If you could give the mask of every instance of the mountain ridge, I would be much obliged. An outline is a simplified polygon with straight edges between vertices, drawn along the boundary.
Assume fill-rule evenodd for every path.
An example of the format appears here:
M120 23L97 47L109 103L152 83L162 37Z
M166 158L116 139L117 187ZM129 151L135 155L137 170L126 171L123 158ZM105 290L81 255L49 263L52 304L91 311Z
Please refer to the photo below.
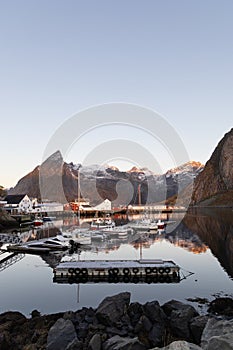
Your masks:
M56 187L60 177L62 177L62 183L65 195L68 202L77 198L77 180L79 176L82 181L82 190L91 202L97 203L107 198L112 201L115 201L116 205L133 203L138 203L138 186L140 183L141 197L142 204L146 202L150 203L164 200L190 184L204 166L197 162L190 161L178 167L177 173L174 168L161 175L154 174L149 169L132 167L129 171L120 171L117 167L106 165L102 166L98 165L84 166L80 164L68 163L64 162L63 158L60 151L56 151L41 164L32 171L19 180L15 187L9 190L9 194L17 194L26 193L31 197L36 197L41 199L40 186L40 181L44 180L46 185L43 196L48 196L50 200L62 201L61 190ZM127 192L131 194L131 199L127 193ZM141 176L142 172L146 176ZM121 196L118 195L120 190Z

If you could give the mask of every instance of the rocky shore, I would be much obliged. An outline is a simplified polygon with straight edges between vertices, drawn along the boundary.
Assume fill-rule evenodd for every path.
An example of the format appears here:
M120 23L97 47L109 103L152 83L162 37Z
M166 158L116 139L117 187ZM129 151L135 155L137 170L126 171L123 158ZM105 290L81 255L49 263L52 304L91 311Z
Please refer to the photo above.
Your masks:
M156 301L147 302L143 305L137 302L130 302L130 293L125 292L104 299L96 309L84 307L80 310L41 316L37 310L32 311L30 319L18 312L6 312L0 315L0 350L35 350L39 349L56 350L129 350L163 349L169 350L188 349L192 350L205 349L209 350L226 349L233 349L233 299L228 297L218 298L209 303L206 315L200 315L194 307L188 304L173 300L161 305Z

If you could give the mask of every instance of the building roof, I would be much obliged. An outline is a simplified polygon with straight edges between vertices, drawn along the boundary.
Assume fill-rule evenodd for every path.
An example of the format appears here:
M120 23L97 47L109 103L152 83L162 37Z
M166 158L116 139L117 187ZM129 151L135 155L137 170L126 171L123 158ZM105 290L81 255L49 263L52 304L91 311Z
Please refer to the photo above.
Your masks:
M23 199L26 195L27 194L21 194L17 195L7 195L4 199L4 201L7 201L7 204L19 204Z

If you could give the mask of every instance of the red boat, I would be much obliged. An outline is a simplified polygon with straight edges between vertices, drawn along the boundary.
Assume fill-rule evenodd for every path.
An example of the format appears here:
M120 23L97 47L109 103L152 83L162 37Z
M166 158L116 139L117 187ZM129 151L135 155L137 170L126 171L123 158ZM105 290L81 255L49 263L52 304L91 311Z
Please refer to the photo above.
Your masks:
M34 227L35 226L39 226L43 225L43 220L40 218L35 218L33 222Z

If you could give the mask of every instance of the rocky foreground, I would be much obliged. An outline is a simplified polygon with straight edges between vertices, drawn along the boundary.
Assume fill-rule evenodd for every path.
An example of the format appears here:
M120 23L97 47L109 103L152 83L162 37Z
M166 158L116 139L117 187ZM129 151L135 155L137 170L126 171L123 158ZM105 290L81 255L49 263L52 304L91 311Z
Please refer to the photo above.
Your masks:
M200 315L193 306L174 300L168 302L161 306L157 301L148 302L143 305L137 302L130 303L130 293L125 292L114 296L105 298L96 309L84 307L80 310L41 316L37 310L33 311L29 320L19 312L6 312L0 315L0 350L18 349L27 350L45 349L50 350L129 350L164 349L168 350L183 349L201 349L216 350L233 349L233 298L218 298L210 302L207 315Z

